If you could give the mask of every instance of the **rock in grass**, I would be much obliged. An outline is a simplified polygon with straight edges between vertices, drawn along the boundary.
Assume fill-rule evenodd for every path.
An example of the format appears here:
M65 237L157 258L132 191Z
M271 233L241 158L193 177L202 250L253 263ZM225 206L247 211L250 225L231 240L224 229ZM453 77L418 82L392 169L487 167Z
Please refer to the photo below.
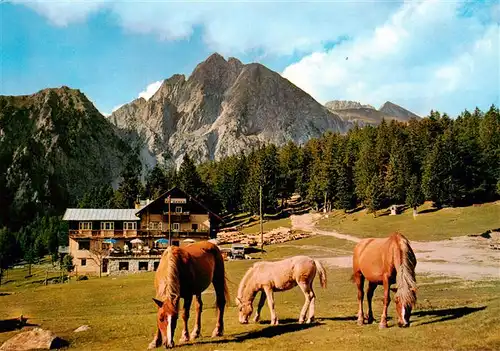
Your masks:
M1 351L19 351L43 349L51 349L60 348L66 346L67 342L56 336L53 332L39 328L35 328L31 330L19 333L5 342L0 348Z
M75 333L86 331L90 329L91 328L87 325L83 325L74 330Z

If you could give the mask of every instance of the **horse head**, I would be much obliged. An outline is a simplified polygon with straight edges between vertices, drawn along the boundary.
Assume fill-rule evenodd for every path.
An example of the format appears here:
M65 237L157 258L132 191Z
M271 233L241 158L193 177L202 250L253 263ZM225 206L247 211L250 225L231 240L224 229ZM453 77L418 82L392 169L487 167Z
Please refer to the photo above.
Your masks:
M249 318L253 312L253 306L252 301L248 300L244 300L240 297L236 297L236 303L239 309L239 322L242 324L247 324Z
M396 294L395 299L396 308L396 312L398 317L398 327L410 327L410 316L416 300L416 289L411 289L409 292L410 298L404 299L400 296ZM396 293L397 289L393 287L392 291Z
M174 343L173 339L178 317L178 308L179 298L180 297L176 296L162 301L152 298L158 307L157 316L157 325L159 330L161 334L162 345L168 348L174 347Z

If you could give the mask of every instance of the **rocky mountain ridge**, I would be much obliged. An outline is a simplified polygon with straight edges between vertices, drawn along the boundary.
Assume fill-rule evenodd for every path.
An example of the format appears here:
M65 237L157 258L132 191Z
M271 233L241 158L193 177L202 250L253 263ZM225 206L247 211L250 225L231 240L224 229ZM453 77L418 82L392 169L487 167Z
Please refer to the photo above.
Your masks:
M186 152L198 162L220 158L247 150L260 144L269 143L281 145L291 140L298 143L302 143L327 131L345 132L348 127L338 115L320 104L310 96L277 73L260 64L255 63L245 64L234 58L225 59L217 54L213 54L195 68L188 78L183 75L175 75L163 81L161 87L149 100L137 99L115 111L109 118L118 127L123 138L133 145L141 146L143 162L152 164L157 160L166 160L178 165Z
M419 119L419 116L400 106L388 101L383 104L378 110L374 107L370 105L364 105L356 101L340 100L332 100L324 104L331 111L338 115L347 123L357 123L362 126L365 125L378 125L384 118L386 121L395 120L406 122L413 118Z

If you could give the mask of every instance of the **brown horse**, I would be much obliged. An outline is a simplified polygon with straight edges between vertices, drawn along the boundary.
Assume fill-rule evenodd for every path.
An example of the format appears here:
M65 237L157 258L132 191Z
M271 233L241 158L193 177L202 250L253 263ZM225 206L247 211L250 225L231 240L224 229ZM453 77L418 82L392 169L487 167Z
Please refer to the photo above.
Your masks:
M398 288L392 289L395 293L396 310L398 317L398 326L403 327L409 327L411 313L416 301L416 288L415 269L417 262L408 240L399 233L395 233L387 238L381 239L368 238L360 241L354 249L353 262L353 277L358 289L358 301L359 305L358 318L358 324L363 325L365 321L370 324L374 321L372 309L372 298L377 285L384 285L384 306L379 328L387 328L387 311L390 300L390 285L395 283ZM369 309L367 318L363 315L364 282L365 278L368 282L367 300Z
M319 272L321 287L326 288L327 279L325 270L319 261L310 258L306 256L297 256L275 262L265 262L255 263L246 273L240 283L236 300L239 310L239 319L240 323L244 324L248 323L248 319L253 311L253 301L260 290L261 294L254 320L256 323L259 319L261 310L265 302L267 295L267 300L271 315L271 324L278 325L278 319L274 307L274 301L273 292L278 291L285 291L299 285L305 296L305 302L299 317L299 323L304 323L306 312L309 310L307 323L309 323L314 319L315 305L315 295L312 284L318 270Z
M168 247L162 256L155 277L156 298L152 298L158 307L157 316L157 331L153 340L148 347L153 348L163 345L167 347L174 347L173 339L177 322L180 298L184 299L182 319L183 317L184 326L180 343L189 341L188 325L189 313L193 296L196 296L196 319L194 328L190 337L194 339L200 336L201 324L202 302L201 294L212 282L216 295L216 302L218 317L216 326L211 337L223 335L223 317L225 305L228 298L228 292L223 258L219 249L215 244L204 241L181 248L173 246Z

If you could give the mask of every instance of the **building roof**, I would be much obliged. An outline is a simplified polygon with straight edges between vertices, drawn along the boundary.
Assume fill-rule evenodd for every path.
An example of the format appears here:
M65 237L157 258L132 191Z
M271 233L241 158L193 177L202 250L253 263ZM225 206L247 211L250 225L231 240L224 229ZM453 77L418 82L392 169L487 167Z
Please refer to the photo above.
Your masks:
M71 221L86 221L84 220L93 221L136 221L140 219L140 218L136 216L137 209L90 209L70 208L66 210L62 220Z
M214 217L220 221L222 222L223 220L219 215L212 211L197 199L178 187L174 187L160 195L159 197L152 201L146 204L146 206L140 207L142 208L136 210L137 215L154 203L155 203L161 199L165 198L168 195L174 191L179 191L182 193L191 200L198 204Z

